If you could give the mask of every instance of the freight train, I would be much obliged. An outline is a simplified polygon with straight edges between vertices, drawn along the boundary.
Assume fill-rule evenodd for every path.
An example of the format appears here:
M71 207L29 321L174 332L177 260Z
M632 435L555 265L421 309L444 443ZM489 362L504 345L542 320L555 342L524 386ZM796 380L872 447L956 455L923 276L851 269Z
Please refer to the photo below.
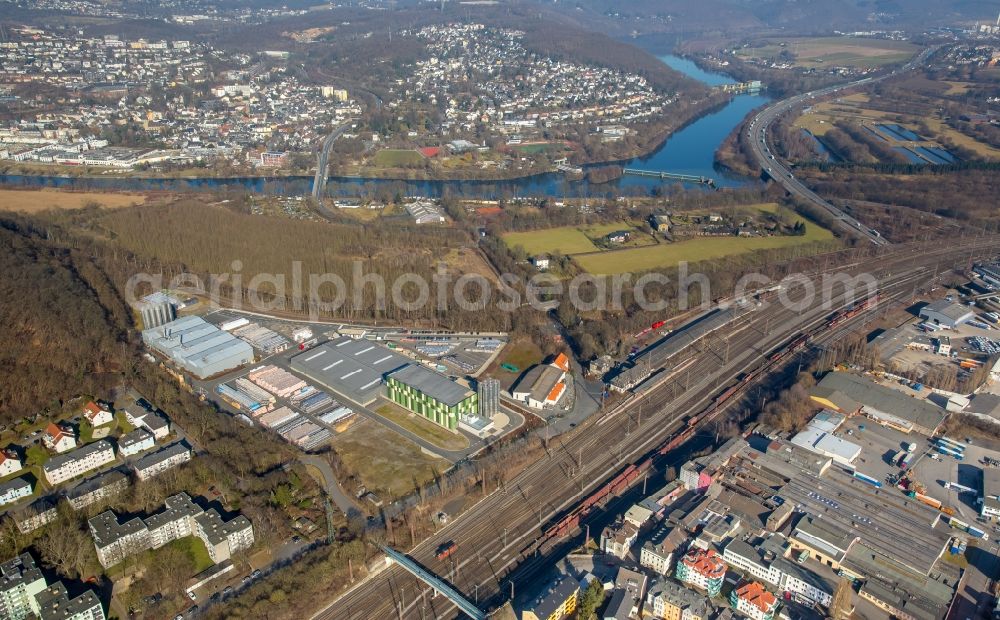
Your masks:
M543 536L533 542L529 547L537 547L551 539L566 536L576 529L582 520L592 512L595 506L604 505L607 501L628 489L638 478L651 469L655 462L680 446L693 436L699 424L709 421L724 411L734 398L743 393L756 379L769 372L793 353L805 347L813 337L858 315L876 304L880 296L877 292L865 300L835 314L824 324L808 332L799 333L766 358L760 366L740 376L735 384L728 387L714 398L708 409L686 420L684 426L667 438L662 445L637 463L628 465L611 479L588 496L567 513L559 518L545 530Z

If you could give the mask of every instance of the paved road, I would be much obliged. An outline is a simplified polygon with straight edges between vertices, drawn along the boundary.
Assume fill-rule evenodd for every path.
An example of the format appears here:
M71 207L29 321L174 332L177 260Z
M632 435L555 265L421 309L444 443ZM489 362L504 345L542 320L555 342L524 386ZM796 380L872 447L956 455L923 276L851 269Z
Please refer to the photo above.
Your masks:
M531 582L559 556L562 540L542 537L543 530L607 480L654 449L681 426L687 417L703 411L723 386L734 384L739 375L762 364L774 349L800 332L824 324L831 312L852 302L839 295L833 307L814 306L802 311L770 303L728 329L731 354L725 354L709 343L699 351L692 348L678 355L689 359L690 385L683 379L667 381L644 396L640 421L634 403L594 417L571 432L554 440L549 452L500 489L475 504L435 534L408 552L414 559L430 569L444 574L450 568L434 557L437 546L452 539L458 546L453 556L454 585L485 607L500 602L515 584ZM431 604L431 617L454 618L454 609L444 601L422 596L428 588L393 565L347 591L314 617L323 619L400 618L420 617L424 605ZM943 247L939 244L908 244L887 248L867 247L853 264L837 269L852 274L867 272L874 261L884 270L881 286L886 303L908 303L914 287L924 285L932 275L931 266L940 261L963 263L969 258L969 248ZM823 334L820 343L840 338L867 316L863 315ZM973 240L976 255L985 256L995 252L995 240Z
M325 139L322 147L318 156L317 170L315 174L312 192L313 198L320 199L324 194L328 176L328 169L330 152L335 141L347 130L351 123L350 121L335 128Z
M937 48L927 48L905 65L893 71L877 77L870 77L844 84L820 89L791 97L778 102L766 108L753 117L746 129L751 139L752 152L762 170L769 176L784 187L788 193L823 208L835 218L839 227L851 234L866 238L876 245L888 245L887 241L875 230L863 225L855 219L814 192L795 177L787 165L775 157L768 139L768 129L773 122L796 107L818 98L822 98L853 87L871 85L921 66Z
M344 514L349 515L353 512L359 513L363 513L360 507L354 499L345 493L338 483L337 479L328 462L323 458L313 455L304 454L299 456L299 461L305 465L313 467L318 470L324 480L324 487L328 496L338 507Z

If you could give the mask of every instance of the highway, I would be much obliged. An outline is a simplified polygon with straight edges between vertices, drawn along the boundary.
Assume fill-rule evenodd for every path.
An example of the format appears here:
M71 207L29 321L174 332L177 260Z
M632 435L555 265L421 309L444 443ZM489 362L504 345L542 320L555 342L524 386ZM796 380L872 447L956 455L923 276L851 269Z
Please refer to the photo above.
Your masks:
M819 300L804 309L766 302L762 307L679 355L675 366L683 368L647 392L551 441L546 455L456 518L407 554L444 577L485 610L500 604L514 587L529 582L553 562L565 540L543 538L548 526L622 469L659 447L690 416L704 411L713 398L744 373L762 365L771 353L801 332L823 325L831 313L850 304L840 290L825 307ZM953 244L911 244L859 249L855 262L829 271L860 274L877 265L882 302L874 309L822 334L813 344L820 345L840 339L889 305L910 305L915 292L937 276L937 266L966 265L969 260L991 256L997 246L994 238L965 239ZM455 608L395 564L365 578L314 615L317 620L379 618L456 617ZM453 539L458 547L446 563L435 558L436 547ZM830 272L809 274L817 281Z
M830 213L835 219L839 227L851 234L866 238L876 245L889 245L887 241L875 230L868 228L814 192L796 178L787 165L774 156L774 152L768 142L768 129L773 122L796 107L850 88L870 85L911 70L923 64L937 48L927 48L902 67L880 76L870 77L844 84L820 89L791 97L778 102L762 110L753 117L747 126L752 152L762 170L784 187L788 193L818 206Z
M328 174L329 157L333 144L347 129L351 123L350 121L335 128L325 139L317 158L317 169L315 174L312 192L312 197L318 200L324 195Z

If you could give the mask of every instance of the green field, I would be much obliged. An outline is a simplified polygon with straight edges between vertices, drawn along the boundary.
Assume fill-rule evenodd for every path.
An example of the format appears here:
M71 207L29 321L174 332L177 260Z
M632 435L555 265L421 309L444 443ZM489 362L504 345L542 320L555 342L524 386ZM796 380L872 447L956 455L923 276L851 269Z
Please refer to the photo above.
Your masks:
M584 233L575 227L561 227L549 229L508 233L503 235L504 242L511 248L520 246L530 255L544 254L556 251L569 255L597 251L598 249Z
M524 232L504 233L503 238L508 247L512 248L519 245L530 255L550 253L557 251L565 255L573 255L601 251L594 243L610 233L621 230L630 230L632 237L625 247L653 244L648 235L636 230L633 223L623 221L604 224L596 224L578 227L570 226Z
M818 37L816 38L789 38L775 41L766 45L739 50L738 55L753 58L778 60L783 55L791 55L796 66L806 68L818 68L834 66L849 66L854 67L877 66L905 61L919 50L918 46L902 41L867 39L851 37Z
M533 144L523 144L514 146L513 148L521 153L530 154L535 154L554 149L562 149L564 145L560 143L535 143Z
M199 573L210 567L214 564L209 555L206 546L201 540L194 536L189 536L169 542L168 546L178 549L186 554L190 559L194 568L193 574Z
M385 167L394 167L418 165L424 161L424 157L416 150L386 149L377 152L373 159L373 163L378 166Z
M802 244L833 239L830 231L814 223L806 221L806 235L800 236L747 237L707 237L672 243L578 256L573 259L585 271L596 274L610 274L647 271L652 269L673 267L682 261L693 263L761 250L789 247Z

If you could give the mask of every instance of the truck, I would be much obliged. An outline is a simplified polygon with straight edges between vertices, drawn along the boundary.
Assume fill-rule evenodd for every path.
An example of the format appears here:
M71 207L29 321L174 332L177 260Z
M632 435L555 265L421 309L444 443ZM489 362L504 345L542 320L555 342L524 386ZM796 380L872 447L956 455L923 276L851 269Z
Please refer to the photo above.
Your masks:
M899 465L900 469L906 470L911 464L915 453L911 452L907 452L903 458L900 461Z
M911 453L915 451L917 447L916 443L911 442L904 445L905 449L908 453Z
M438 547L436 553L436 557L440 560L444 560L453 554L457 548L457 544L452 540L442 544Z

